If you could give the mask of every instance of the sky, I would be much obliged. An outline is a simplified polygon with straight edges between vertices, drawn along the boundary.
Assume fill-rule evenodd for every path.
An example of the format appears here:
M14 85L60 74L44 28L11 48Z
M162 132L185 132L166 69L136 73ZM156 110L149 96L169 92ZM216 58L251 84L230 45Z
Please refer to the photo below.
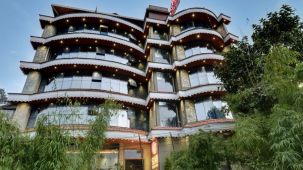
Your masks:
M9 93L19 93L21 92L26 79L19 67L20 61L32 61L35 52L30 43L30 36L41 36L42 32L39 21L39 14L49 15L52 16L51 4L58 4L93 10L97 8L99 12L116 13L122 15L134 17L143 19L146 8L150 5L154 5L170 8L170 0L0 0L0 18L1 22L0 31L0 87ZM288 4L296 9L296 14L303 18L303 0L181 0L180 4L177 11L192 7L204 7L212 11L217 15L223 13L231 17L232 22L227 26L230 32L240 37L247 36L251 37L252 31L251 25L258 23L260 18L265 17L268 12L276 11L280 8L282 4Z

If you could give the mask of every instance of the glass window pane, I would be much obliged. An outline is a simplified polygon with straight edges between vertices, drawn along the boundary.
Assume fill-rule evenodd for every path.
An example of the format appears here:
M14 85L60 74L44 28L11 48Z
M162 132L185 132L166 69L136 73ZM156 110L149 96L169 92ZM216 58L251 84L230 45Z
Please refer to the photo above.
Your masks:
M62 87L62 89L67 89L71 88L72 81L72 77L70 76L66 77L64 77Z
M74 77L73 75L72 88L76 88L80 89L81 87L81 76L75 75Z
M203 66L202 69L197 72L198 73L199 83L201 85L209 84L208 78L204 68Z
M193 72L189 73L189 75L191 87L198 86L200 84L198 74L198 72Z
M176 127L177 125L177 109L175 104L167 102L159 102L159 108L160 126L166 127L164 126L171 127Z
M142 151L140 150L126 150L125 149L124 154L125 159L141 159L142 157Z
M203 102L196 102L195 104L195 108L198 121L205 120L207 119L207 114L206 114Z
M170 76L170 73L157 72L156 74L157 78L157 83L158 91L171 92L175 91L174 90L173 81L171 74Z
M101 89L104 90L108 90L108 92L111 88L110 87L110 79L105 77L103 77L102 80L101 85Z
M93 81L91 83L91 88L94 89L101 89L101 82Z
M102 170L115 170L117 169L118 159L118 152L115 152L115 151L111 153L106 153L98 154L95 156L95 160L94 164L91 169Z
M89 89L91 86L92 78L87 76L83 76L85 77L82 77L82 81L81 86L82 89Z
M118 92L120 91L120 84L119 80L111 79L110 81L110 85L111 91Z
M125 81L120 81L120 91L119 92L124 94L128 94L128 85L126 84L129 84Z

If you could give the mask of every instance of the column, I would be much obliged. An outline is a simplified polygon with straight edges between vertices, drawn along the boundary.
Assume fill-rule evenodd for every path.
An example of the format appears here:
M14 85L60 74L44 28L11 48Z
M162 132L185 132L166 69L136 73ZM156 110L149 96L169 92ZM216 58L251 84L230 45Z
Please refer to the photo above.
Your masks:
M16 108L15 112L12 119L17 125L20 129L22 131L24 131L26 128L31 111L31 106L27 103L19 103Z
M36 71L32 71L28 73L27 77L22 93L27 94L32 94L38 92L38 91L40 84L41 80L41 76L40 72Z

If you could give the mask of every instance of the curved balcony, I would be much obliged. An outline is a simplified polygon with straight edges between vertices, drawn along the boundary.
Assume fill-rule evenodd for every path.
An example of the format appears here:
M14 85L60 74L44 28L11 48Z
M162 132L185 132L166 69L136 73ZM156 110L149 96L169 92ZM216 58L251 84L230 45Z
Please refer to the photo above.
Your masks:
M195 87L180 91L176 93L168 92L150 92L146 100L124 94L109 91L93 90L86 90L88 89L78 90L76 89L51 91L42 93L29 94L15 93L10 93L7 101L14 102L35 102L51 100L56 100L59 98L67 98L65 97L73 98L77 98L100 99L110 99L130 104L134 104L140 106L148 106L153 99L168 100L176 100L185 98L189 98L201 95L208 94L219 93L217 94L225 93L225 90L222 84L210 84L206 85L203 85Z
M80 44L80 39L90 40L92 40L87 43L92 43L90 44L95 45L102 44L109 45L108 42L109 42L114 45L110 45L112 46L120 45L122 49L126 47L132 52L132 51L137 52L137 55L141 55L145 52L142 48L135 44L124 39L122 39L108 35L95 34L87 33L72 33L68 34L58 35L51 37L47 38L37 37L31 37L31 42L35 48L38 44L49 44L54 43L59 45L64 44L68 44L71 40L71 44L75 44L75 42L79 41L78 43Z
M59 90L57 91L53 91L41 93L29 94L25 94L11 93L9 96L9 101L14 102L36 102L50 100L56 100L60 98L65 98L67 97L72 98L76 98L81 99L79 98L95 99L99 99L103 100L106 99L110 99L122 102L124 103L133 104L140 106L145 106L147 102L143 99L138 98L129 96L124 94L107 91L95 90Z
M147 47L148 49L149 44L163 45L168 46L172 44L182 44L190 41L205 40L212 43L215 48L218 49L222 49L224 46L224 40L222 36L216 31L211 29L197 28L192 28L194 29L190 29L186 30L175 36L172 36L168 41L157 39L147 39L144 50L146 50Z
M173 16L168 17L168 21L172 21L176 20L176 19L186 15L192 15L192 13L199 13L203 14L208 17L209 17L209 19L213 21L220 22L223 20L224 23L228 24L230 21L230 17L223 14L221 14L217 17L213 12L205 8L189 8L184 10L183 10L177 13Z
M127 26L130 28L132 28L140 32L143 32L143 29L137 25L134 24L128 21L121 19L120 18L107 15L95 13L75 13L73 14L68 14L59 16L54 18L55 17L52 17L40 15L40 20L42 21L46 21L51 23L55 23L59 21L68 19L77 18L92 18L100 20L100 19L104 20L108 20L115 23L119 23Z
M193 65L211 63L211 61L223 61L224 59L223 55L208 53L203 53L199 54L195 54L184 59L175 61L172 65L163 63L152 62L148 62L145 72L140 69L124 64L118 62L99 59L87 58L65 58L57 59L49 61L42 63L38 63L22 61L20 63L20 68L26 73L31 70L39 70L58 69L61 67L65 69L69 67L73 70L75 65L82 67L89 66L93 68L98 67L106 69L110 68L114 73L116 69L124 71L120 73L126 73L131 76L136 75L143 79L148 75L148 70L152 69L165 70L173 70L179 67L186 67L184 66L190 67L193 63Z
M65 66L70 66L73 70L75 66L80 66L78 67L85 66L90 66L93 68L98 67L103 68L108 71L108 68L112 70L112 72L118 72L116 71L120 70L124 71L120 73L128 73L127 75L133 76L133 74L137 75L143 79L144 79L146 75L145 72L137 68L123 64L111 61L102 60L98 59L78 58L72 58L70 59L58 59L42 63L37 63L21 61L20 66L21 69L26 72L29 70L40 70L52 68L53 69L59 69L59 67L68 68Z
M196 97L201 95L210 94L224 94L225 92L225 90L222 84L208 84L206 85L202 85L190 88L186 90L179 91L175 93L169 92L150 92L146 100L148 106L153 100L176 100L189 98Z
M234 129L234 119L210 119L202 121L198 122L192 123L186 125L182 128L178 127L156 127L151 130L149 136L150 138L155 137L183 137L185 136L197 134L201 130L208 132L210 131L213 132L226 131L230 131Z
M144 131L140 130L127 128L117 127L109 127L105 133L106 135L106 139L109 140L117 139L120 140L139 141L148 143L148 139L147 137L148 133ZM69 134L75 137L85 137L86 134L89 127L87 125L83 125L65 126L61 125L60 127L66 131L66 132L70 132ZM30 137L34 137L36 133L36 132L34 128L29 128L24 131L24 133L29 135Z
M218 24L220 22L224 22L222 23L229 24L231 20L232 19L228 16L221 13L218 17L216 14L209 10L205 8L189 8L181 11L180 11L173 16L169 16L166 21L163 21L150 18L145 18L144 27L145 30L147 23L153 23L158 24L165 25L171 22L178 22L177 19L182 18L191 19L192 17L192 15L194 12L197 18L200 17L209 19L210 23L214 26Z
M195 54L181 60L177 61L174 62L174 68L179 67L184 67L194 65L192 66L201 65L206 63L210 63L212 61L223 61L224 59L225 58L221 55L212 53L201 53L199 54Z

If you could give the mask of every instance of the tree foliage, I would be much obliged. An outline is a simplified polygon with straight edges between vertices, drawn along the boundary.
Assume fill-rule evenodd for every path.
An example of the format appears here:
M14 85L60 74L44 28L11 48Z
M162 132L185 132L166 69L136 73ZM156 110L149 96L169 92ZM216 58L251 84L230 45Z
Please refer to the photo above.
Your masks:
M94 158L96 152L101 149L106 139L105 132L109 124L110 117L114 115L121 106L115 102L108 100L99 106L95 107L94 111L93 111L96 116L95 121L92 121L88 127L87 133L83 137L75 136L74 129L67 131L63 129L58 125L53 124L54 120L49 120L49 117L45 116L38 119L35 131L36 131L35 136L29 136L22 134L16 126L1 113L0 116L0 169L12 169L51 170L55 169L59 170L72 169L91 169ZM79 103L67 99L63 101L71 110L71 114L76 114L80 111L78 109ZM59 115L64 113L49 113ZM70 117L72 120L73 116Z
M0 89L0 103L5 103L7 101L7 97L4 89Z
M302 137L298 130L293 129L302 126L298 123L303 120L301 116L303 112L293 110L302 107L298 102L302 97L302 89L298 88L299 83L302 79L302 54L293 51L302 52L302 23L297 15L293 14L295 10L284 4L278 12L269 13L266 19L262 18L259 25L253 25L254 32L252 37L254 42L250 45L245 38L230 50L225 56L225 63L217 67L215 74L222 79L228 92L226 99L231 109L236 115L237 119L236 123L235 134L232 138L233 158L233 163L239 164L244 167L252 169L301 169L302 155Z
M197 169L202 170L213 170L218 169L223 161L227 161L227 153L226 149L223 144L224 140L210 133L206 133L201 131L199 134L190 137L188 147L186 150L182 150L173 152L170 157L166 159L165 170L182 170L186 169L191 170Z
M283 5L279 11L275 12L270 12L267 16L267 18L260 19L260 24L254 24L253 27L252 44L249 43L247 37L245 37L235 46L231 47L231 49L228 53L224 54L225 60L222 65L218 65L214 73L220 77L228 93L235 93L252 87L256 87L247 92L254 96L260 93L256 85L259 83L264 72L264 66L266 55L270 52L270 48L275 45L281 45L290 49L299 52L302 56L303 50L303 24L300 20L299 16L294 14L294 9L287 5ZM262 94L257 98L261 97L267 94Z
M269 88L262 89L265 93L269 93L276 98L275 102L268 107L272 107L267 113L263 112L257 107L250 111L250 115L248 116L239 117L237 121L237 125L233 139L235 146L235 151L238 155L238 161L242 164L253 169L303 169L303 142L303 133L302 129L303 125L303 104L303 89L298 86L303 80L298 78L297 74L302 71L301 63L298 59L300 55L296 52L292 51L285 47L279 46L274 46L266 57L264 65L264 73L261 82Z
M303 38L302 40L303 34L303 25L298 15L295 15L295 10L287 5L283 5L279 11L275 12L271 12L267 14L267 18L260 18L260 24L254 24L253 27L254 31L252 36L253 42L254 40L254 45L258 51L259 51L263 54L267 54L269 51L272 45L279 44L298 52L303 53Z

